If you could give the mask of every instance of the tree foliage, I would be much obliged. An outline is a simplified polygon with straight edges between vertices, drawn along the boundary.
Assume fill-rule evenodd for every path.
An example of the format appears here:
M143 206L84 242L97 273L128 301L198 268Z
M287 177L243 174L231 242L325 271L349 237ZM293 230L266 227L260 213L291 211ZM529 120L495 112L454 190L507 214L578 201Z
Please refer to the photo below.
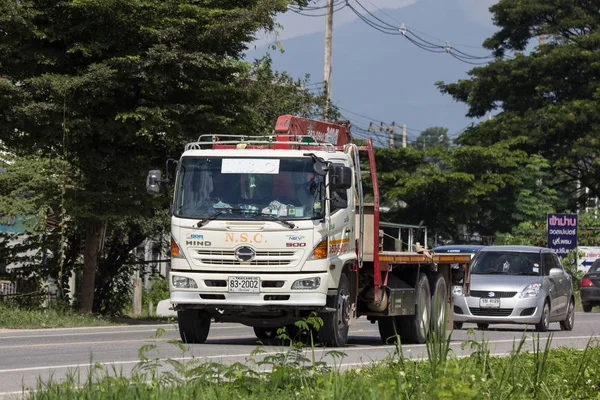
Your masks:
M127 254L148 231L141 227L160 217L160 211L167 208L166 200L146 197L144 185L147 170L163 165L166 158L179 156L185 143L203 134L228 133L264 133L277 110L268 100L274 95L289 112L310 111L313 98L300 90L301 82L271 71L269 62L263 61L252 66L241 60L244 51L258 29L274 29L274 13L286 10L287 0L197 1L181 0L100 0L26 1L0 0L0 72L0 142L18 158L42 158L51 163L66 163L69 184L62 196L77 244L83 244L83 273L81 310L105 307L94 301L94 293L108 288L106 281L119 274L120 267L103 247L113 237L123 239L115 254ZM0 206L8 204L5 197Z
M564 197L580 196L579 203L583 203L586 196L596 197L600 195L600 103L600 3L593 0L501 0L491 8L494 21L500 29L483 44L498 56L496 60L482 67L475 68L469 72L470 79L448 84L439 82L440 90L469 105L468 116L480 117L493 110L500 111L493 119L480 124L462 135L458 142L463 145L489 145L521 136L524 140L514 147L530 154L538 154L549 161L555 180L554 185ZM544 35L546 44L538 46L529 51L539 35ZM588 190L576 192L576 181Z
M451 141L448 135L448 128L438 127L431 127L421 132L414 142L410 146L418 150L424 150L428 148L439 147L446 149L448 149L451 143Z

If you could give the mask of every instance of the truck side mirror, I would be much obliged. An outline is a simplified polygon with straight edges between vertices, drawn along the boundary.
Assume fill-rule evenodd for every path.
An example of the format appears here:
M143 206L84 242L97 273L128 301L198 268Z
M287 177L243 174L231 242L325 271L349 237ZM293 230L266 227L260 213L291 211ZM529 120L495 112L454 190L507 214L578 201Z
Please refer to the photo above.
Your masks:
M154 195L159 195L160 193L161 171L159 170L151 170L148 174L146 182L146 188L148 193Z
M352 178L352 172L351 168L344 166L338 165L334 165L333 170L332 180L332 184L336 190L340 189L345 190L351 188Z

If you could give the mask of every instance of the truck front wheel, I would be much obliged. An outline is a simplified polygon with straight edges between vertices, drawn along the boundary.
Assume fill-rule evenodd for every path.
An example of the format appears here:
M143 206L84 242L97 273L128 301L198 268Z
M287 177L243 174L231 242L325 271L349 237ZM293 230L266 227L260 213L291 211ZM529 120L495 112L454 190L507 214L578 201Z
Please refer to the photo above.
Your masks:
M210 328L211 322L211 318L209 314L200 310L190 309L188 310L178 311L178 324L181 340L185 343L203 343L206 341Z
M336 312L322 314L323 325L319 331L319 337L321 342L331 347L343 347L347 344L348 336L351 304L350 297L350 287L348 277L342 272L335 303Z

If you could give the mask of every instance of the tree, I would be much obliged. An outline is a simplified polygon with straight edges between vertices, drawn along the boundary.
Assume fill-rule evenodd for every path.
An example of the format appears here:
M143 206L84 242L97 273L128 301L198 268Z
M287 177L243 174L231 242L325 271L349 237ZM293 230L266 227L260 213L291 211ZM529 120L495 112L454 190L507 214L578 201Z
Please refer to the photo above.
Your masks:
M480 124L462 135L458 141L461 145L487 145L516 138L522 138L515 148L531 154L538 154L549 161L555 185L562 196L578 197L581 205L587 196L596 197L600 194L600 83L597 78L600 74L600 3L594 0L501 0L490 8L495 24L500 28L493 36L484 42L484 46L494 52L497 58L486 65L472 69L469 73L470 79L448 84L442 82L438 83L440 90L469 105L468 116L481 117L493 110L500 111L493 119ZM547 43L529 50L539 35L544 35ZM578 183L589 191L578 190Z
M247 112L250 92L236 85L236 78L246 70L246 65L238 60L258 28L272 29L274 12L286 10L287 1L258 0L212 3L180 0L160 1L140 0L22 1L1 0L0 5L0 23L3 37L0 43L0 64L5 78L0 79L0 140L18 156L33 155L66 161L71 177L77 177L79 185L68 189L65 196L72 206L67 213L85 225L85 243L82 296L80 303L82 311L92 311L102 235L108 225L132 215L151 218L157 210L167 205L144 195L144 171L163 163L167 155L178 156L183 141L203 133L238 132L248 130L239 114Z
M441 147L447 150L449 147L451 142L448 136L448 129L440 127L431 127L421 132L415 141L410 146L418 150L424 150L427 148L437 147Z
M132 268L130 252L147 237L167 228L166 199L147 197L144 186L146 171L160 167L168 157L178 158L185 143L207 133L263 134L269 132L278 112L311 114L320 100L301 88L305 81L272 71L268 58L251 64L240 60L256 29L274 29L274 12L286 10L287 0L256 0L213 3L178 0L161 1L97 0L50 2L0 0L0 26L4 36L0 44L0 64L5 77L0 79L0 140L24 162L29 156L67 165L57 176L59 183L54 188L64 187L63 202L69 219L68 248L74 262L84 253L83 284L80 309L115 313L123 299L115 302L114 293L127 294L128 274ZM40 174L41 170L29 169L30 178ZM0 198L0 209L7 204L5 198Z

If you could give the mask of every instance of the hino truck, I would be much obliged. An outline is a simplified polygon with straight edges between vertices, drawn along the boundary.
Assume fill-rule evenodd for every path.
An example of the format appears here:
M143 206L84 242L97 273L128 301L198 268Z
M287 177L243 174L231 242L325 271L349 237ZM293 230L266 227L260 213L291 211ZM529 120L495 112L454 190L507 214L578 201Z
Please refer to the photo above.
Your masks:
M171 206L171 266L169 274L170 300L177 313L181 340L186 343L205 343L213 322L234 322L253 327L257 338L272 338L279 327L294 327L294 322L315 313L322 318L323 324L318 333L320 341L329 346L344 346L348 339L349 326L362 315L377 324L383 342L400 337L404 343L423 343L430 329L452 324L452 292L457 284L467 293L469 254L433 254L430 250L408 248L399 233L398 225L380 221L380 203L373 146L370 140L362 146L353 143L349 132L342 125L285 115L278 118L275 130L268 136L204 135L187 145L176 165L173 200ZM148 192L157 195L170 176L152 169L146 180ZM371 180L370 202L366 203L362 183ZM361 171L361 156L368 168ZM451 264L461 264L462 269L451 268Z

